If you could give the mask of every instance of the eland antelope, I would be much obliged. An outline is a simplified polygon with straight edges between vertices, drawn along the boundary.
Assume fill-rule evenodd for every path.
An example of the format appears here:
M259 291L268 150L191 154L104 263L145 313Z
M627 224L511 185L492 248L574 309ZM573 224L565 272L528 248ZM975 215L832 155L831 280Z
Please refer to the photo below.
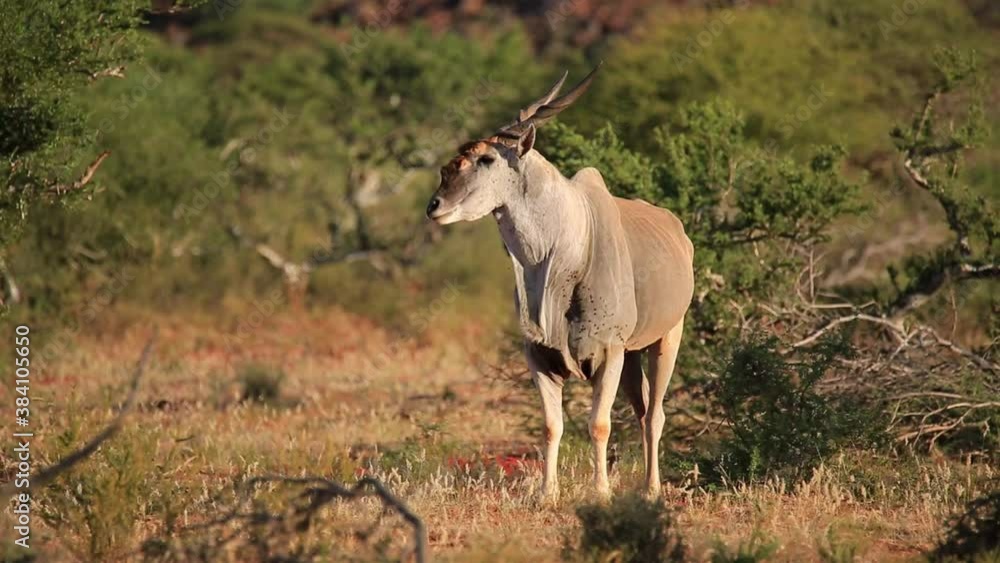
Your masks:
M463 144L457 156L441 169L441 183L427 206L427 216L441 225L493 215L512 263L515 279L515 303L524 337L527 362L542 399L545 433L543 497L553 499L558 495L557 456L563 430L562 391L565 380L573 376L591 381L593 388L589 430L593 442L594 482L598 494L608 495L607 454L612 403L621 383L640 423L648 494L659 493L658 446L665 418L662 402L675 365L685 316L693 294L693 247L679 219L669 211L642 201L611 196L598 169L584 168L568 180L535 149L536 128L570 106L589 86L600 65L570 91L557 99L566 74L544 96L519 112L518 118L488 138ZM646 356L649 368L644 374L642 356Z

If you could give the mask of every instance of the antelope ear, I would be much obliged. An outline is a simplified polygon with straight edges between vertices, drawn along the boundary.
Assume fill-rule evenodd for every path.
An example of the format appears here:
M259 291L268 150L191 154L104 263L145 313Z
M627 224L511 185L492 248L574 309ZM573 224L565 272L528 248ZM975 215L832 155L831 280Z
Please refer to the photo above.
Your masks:
M518 156L522 157L532 149L536 138L536 129L534 124L529 124L527 129L518 139L517 146Z

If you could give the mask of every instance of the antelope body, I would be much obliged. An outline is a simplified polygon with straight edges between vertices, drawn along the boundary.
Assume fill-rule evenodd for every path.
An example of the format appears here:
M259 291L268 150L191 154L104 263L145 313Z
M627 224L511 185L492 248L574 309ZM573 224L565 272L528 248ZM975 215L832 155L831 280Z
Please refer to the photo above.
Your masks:
M663 401L678 353L684 317L693 293L693 248L679 220L671 212L640 201L612 197L597 169L585 167L568 180L534 148L536 127L576 101L592 80L597 68L564 97L555 99L566 75L542 98L521 112L518 119L490 138L466 144L442 171L441 184L428 205L427 216L441 224L478 219L492 212L512 263L515 277L515 303L524 337L527 362L542 399L546 433L543 497L557 497L557 452L563 429L562 390L566 378L579 377L592 382L593 396L589 427L594 446L595 486L600 494L609 494L606 451L610 430L610 412L619 384L623 387L641 426L648 493L659 492L658 446L664 422ZM643 354L648 359L648 370L642 369Z

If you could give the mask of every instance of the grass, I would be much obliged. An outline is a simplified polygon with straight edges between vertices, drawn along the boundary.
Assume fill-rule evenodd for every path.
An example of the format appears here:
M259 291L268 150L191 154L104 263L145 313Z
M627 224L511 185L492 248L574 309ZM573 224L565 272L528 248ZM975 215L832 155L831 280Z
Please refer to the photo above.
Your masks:
M523 424L524 412L534 412L536 400L530 391L481 376L480 365L491 358L488 344L500 339L471 329L404 340L341 311L325 311L323 315L276 316L244 339L240 349L226 348L226 332L206 322L157 318L162 331L155 358L143 383L139 406L124 431L80 467L37 495L32 540L39 561L139 561L164 538L188 538L188 547L206 539L189 529L217 517L238 503L237 491L253 476L280 474L291 476L316 475L349 483L365 473L380 478L425 519L434 561L559 561L566 536L579 535L578 507L591 503L589 453L584 443L567 443L561 461L562 496L556 505L539 505L533 498L541 483L537 447ZM997 471L986 466L917 456L888 457L854 450L827 462L800 484L773 479L753 486L729 483L711 486L679 479L666 483L663 498L693 560L731 561L764 554L781 561L914 560L942 536L944 521L987 488ZM34 452L49 463L96 433L111 417L123 394L128 369L150 331L140 323L112 338L84 337L37 374L33 390L37 404ZM341 530L365 530L380 514L379 504L368 499L354 504L333 504L301 542L319 549L327 561L348 553L364 559L377 557L381 543L388 554L398 556L406 542L406 530L390 517L365 541ZM613 487L619 495L638 489L643 479L637 443L622 443L623 452L613 472ZM281 490L267 489L257 501L278 506L289 500ZM394 352L375 368L368 360L371 354L389 349ZM13 463L5 456L0 464L4 482L13 472ZM9 544L10 526L4 523L0 539Z

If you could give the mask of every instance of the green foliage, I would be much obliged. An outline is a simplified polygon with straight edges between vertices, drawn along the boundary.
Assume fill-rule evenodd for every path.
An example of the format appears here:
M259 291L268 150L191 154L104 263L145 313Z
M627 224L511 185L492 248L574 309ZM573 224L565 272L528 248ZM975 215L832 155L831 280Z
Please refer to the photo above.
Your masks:
M654 192L653 166L648 156L629 150L615 132L610 123L604 125L595 135L586 137L564 124L557 122L547 128L544 134L544 147L540 147L547 158L561 168L566 175L587 167L593 167L600 171L609 189L619 197L650 198Z
M853 152L883 148L885 125L895 118L901 103L913 102L934 79L924 63L928 46L947 44L981 49L985 56L995 60L996 44L979 28L962 2L924 2L901 19L899 0L804 0L777 9L759 2L729 2L720 10L691 10L679 13L672 6L648 17L651 22L632 36L612 39L607 51L614 55L601 80L582 102L586 109L568 117L587 130L595 130L607 121L613 122L629 147L645 149L655 146L649 132L674 118L679 106L720 98L737 101L747 117L749 135L756 141L791 151L814 144L844 144Z
M135 29L140 22L139 11L144 4L137 1L101 1L79 0L58 3L3 0L0 4L0 97L0 157L5 161L0 194L0 249L5 249L20 233L32 204L59 184L72 184L71 175L86 158L82 151L94 133L85 123L85 113L75 95L104 73L134 61L141 47Z
M770 540L760 531L755 531L749 539L740 542L733 551L721 542L717 544L711 557L711 563L755 563L767 560L773 556L781 546L778 542Z
M748 137L746 119L730 102L718 101L686 105L677 112L676 123L653 130L654 147L643 153L627 146L608 125L590 142L567 126L557 126L542 135L541 150L567 175L587 163L599 164L611 191L622 197L638 197L671 210L680 217L697 251L695 263L698 292L687 325L696 332L706 358L712 347L735 336L740 320L731 303L768 300L787 290L795 278L791 274L803 265L807 255L794 253L796 247L807 247L827 240L832 222L861 210L857 185L842 174L844 151L837 147L816 147L807 163L759 149Z
M649 500L634 494L615 497L607 503L589 504L578 507L576 513L581 525L580 538L575 544L567 539L563 554L567 560L600 562L605 561L615 561L623 563L670 562L686 561L687 551L671 514L664 504L657 500Z
M896 294L892 307L903 308L909 305L912 295L931 294L942 286L948 276L953 276L958 281L971 277L989 277L976 274L977 268L996 264L1000 257L1000 219L995 200L986 194L977 193L960 174L967 151L982 146L989 136L983 102L986 92L977 52L950 48L935 49L933 59L938 81L929 91L922 107L916 112L909 127L896 126L891 134L897 149L906 163L911 179L932 196L943 210L954 239L953 243L905 259L900 267L891 267L889 272ZM938 106L952 105L954 99L961 100L960 109L940 110Z
M54 529L66 528L85 531L86 544L77 547L92 561L121 560L130 545L137 524L153 517L162 518L169 527L184 509L181 505L188 497L187 492L169 478L169 469L176 460L170 459L168 463L157 463L157 433L127 428L105 444L80 467L69 472L39 491L35 499L40 516ZM58 459L77 448L81 442L89 438L79 432L80 424L78 419L62 434L56 437L57 451L51 453L51 459Z
M75 161L62 167L59 179L72 181L101 150L113 151L95 179L94 201L67 209L46 209L6 261L33 308L50 313L71 311L109 279L128 271L141 275L142 284L131 284L114 299L165 306L214 307L229 317L280 282L280 274L254 253L252 244L263 240L293 261L350 252L365 243L347 198L360 170L380 175L379 203L367 209L367 244L395 254L412 239L438 166L459 142L490 132L563 66L563 61L533 53L530 40L516 23L502 22L474 38L416 27L363 29L348 21L332 26L308 20L300 8L248 1L219 18L208 8L189 31L198 53L131 32L115 46L124 55L142 46L144 65L127 65L125 79L99 79L86 89L54 88L63 107L74 108L82 131ZM994 51L957 3L927 5L887 36L879 27L897 3L816 0L779 11L740 4L731 12L670 9L669 17L652 16L660 25L609 42L600 81L561 121L541 130L539 146L569 174L596 165L616 193L670 206L684 219L698 249L700 297L690 321L707 344L730 338L738 316L730 304L782 292L799 258L778 243L830 236L830 223L853 212L854 189L840 174L843 160L831 148L807 149L808 143L847 142L855 158L859 146L880 145L885 124L900 102L933 78L920 67L920 47L948 37L981 47L980 66L991 65ZM484 299L508 294L502 253L491 228L467 226L414 270L406 283L415 293L454 280ZM411 297L364 262L319 269L310 280L309 301L358 307L389 320L407 314ZM723 31L687 65L672 64L696 35L718 19ZM978 165L978 184L989 184L989 166ZM61 79L90 83L83 73L68 72ZM246 237L239 242L229 234L235 225ZM97 48L86 56L112 55Z
M69 311L105 279L124 270L142 277L142 284L130 284L114 298L152 303L220 307L228 315L240 314L236 302L271 292L281 275L254 251L253 243L266 242L292 261L345 254L364 244L398 254L425 220L421 211L432 188L437 165L461 142L501 122L520 99L519 82L540 78L541 67L523 64L531 57L529 40L520 32L507 33L489 42L416 29L403 33L387 28L369 36L359 28L354 30L364 41L339 41L300 15L261 9L232 11L221 22L214 17L195 26L191 35L202 51L200 55L152 39L146 51L147 65L119 80L100 81L77 103L90 111L87 125L99 131L91 150L110 149L114 154L101 169L103 191L88 205L50 213L32 226L10 264L35 307ZM398 284L363 262L323 267L311 289L317 302L337 302L350 308L377 301L388 317L405 315L411 297L399 292ZM412 287L437 288L446 280L493 289L480 253L467 251L464 257L432 261L413 273ZM379 178L374 201L365 208L366 230L362 233L348 196L362 172Z
M841 401L819 394L816 386L839 358L849 357L851 350L845 336L829 339L806 351L799 358L789 359L780 353L778 340L773 337L752 336L736 344L721 369L716 396L724 417L730 425L732 436L724 441L718 469L732 480L750 481L777 474L805 478L825 459L846 447L868 447L879 444L883 439L884 426L875 412L846 401Z

